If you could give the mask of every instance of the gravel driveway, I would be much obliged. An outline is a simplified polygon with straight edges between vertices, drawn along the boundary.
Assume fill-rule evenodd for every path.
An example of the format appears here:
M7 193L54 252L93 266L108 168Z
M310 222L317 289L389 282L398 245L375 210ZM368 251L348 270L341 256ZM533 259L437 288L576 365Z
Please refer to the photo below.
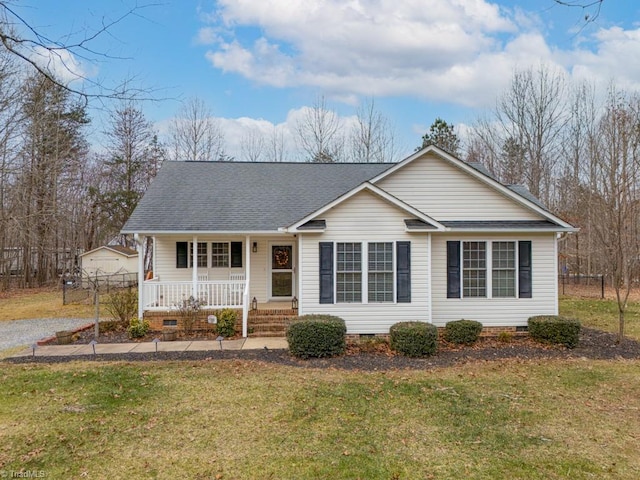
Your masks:
M47 318L42 319L37 319L19 320L0 322L0 351L19 346L28 346L45 337L53 335L57 331L75 328L92 322L92 319L64 318L59 318L55 319Z

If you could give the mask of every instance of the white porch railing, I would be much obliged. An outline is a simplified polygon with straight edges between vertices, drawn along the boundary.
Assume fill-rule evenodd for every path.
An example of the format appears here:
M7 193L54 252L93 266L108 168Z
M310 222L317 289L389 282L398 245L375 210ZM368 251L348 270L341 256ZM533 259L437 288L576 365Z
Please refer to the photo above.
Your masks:
M143 290L144 309L149 310L168 310L176 308L183 301L192 296L201 301L201 308L209 308L213 309L224 308L245 308L247 302L245 292L248 282L239 280L217 281L202 281L196 283L196 294L194 294L194 284L190 281L168 282L153 280L144 281Z

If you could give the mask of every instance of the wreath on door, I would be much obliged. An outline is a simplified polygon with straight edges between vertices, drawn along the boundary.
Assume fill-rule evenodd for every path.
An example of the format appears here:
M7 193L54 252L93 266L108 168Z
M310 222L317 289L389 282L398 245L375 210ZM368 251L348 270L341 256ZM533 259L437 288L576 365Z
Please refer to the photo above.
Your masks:
M284 249L278 249L275 253L275 261L277 266L280 267L286 267L289 263L289 253Z

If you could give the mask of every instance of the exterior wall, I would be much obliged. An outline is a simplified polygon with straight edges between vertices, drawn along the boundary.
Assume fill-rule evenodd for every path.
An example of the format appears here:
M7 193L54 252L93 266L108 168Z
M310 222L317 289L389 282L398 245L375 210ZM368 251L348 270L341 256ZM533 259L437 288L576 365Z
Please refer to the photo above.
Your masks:
M268 281L270 256L269 251L270 242L292 242L295 246L296 240L292 236L251 236L249 242L252 251L253 242L257 242L257 253L250 252L250 270L249 301L255 296L260 303L268 302ZM165 235L156 237L154 249L156 271L153 273L161 282L184 281L193 281L193 268L176 268L176 242L193 240L192 236ZM246 236L217 236L205 235L196 237L198 242L229 242L234 241L243 242L243 268L208 268L198 267L198 275L207 274L209 281L217 280L221 281L228 280L231 273L241 273L246 271L245 244ZM294 262L297 257L294 251ZM294 293L296 290L296 285L294 285Z
M555 234L523 234L519 235L477 234L434 234L432 239L433 323L442 327L449 321L464 319L480 321L483 325L496 327L505 326L525 326L530 315L557 314L557 284L556 239ZM532 284L533 294L531 299L503 298L470 298L448 299L446 289L446 240L475 241L489 241L496 240L509 241L532 240ZM486 273L490 276L490 264Z
M437 220L541 220L539 215L509 199L491 187L482 183L470 175L437 156L432 154L417 159L375 184L391 194Z
M388 333L390 326L399 321L429 321L429 246L428 233L406 233L404 222L407 214L371 193L363 191L323 215L327 223L327 230L321 234L300 234L300 267L301 283L304 287L299 298L299 311L300 315L313 313L336 315L346 320L348 334L383 334ZM347 303L319 304L319 243L328 241L341 242L379 242L411 241L411 303Z
M108 275L114 273L136 273L138 269L138 260L136 256L132 257L125 256L106 249L100 249L96 251L82 256L82 264L83 274L91 276L97 273L100 275Z

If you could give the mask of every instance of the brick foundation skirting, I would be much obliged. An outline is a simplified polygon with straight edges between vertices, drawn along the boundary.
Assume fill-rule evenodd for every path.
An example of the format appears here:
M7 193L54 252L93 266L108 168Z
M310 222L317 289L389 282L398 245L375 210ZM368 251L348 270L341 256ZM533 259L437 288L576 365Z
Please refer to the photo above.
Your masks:
M175 311L144 311L144 319L148 321L150 325L150 331L159 332L166 328L175 328L178 330L183 330L183 320L179 312ZM209 315L218 315L221 310L203 310L198 313L198 316L191 329L196 330L215 331L217 325L208 323L207 319ZM242 328L242 309L235 309L237 316L235 328L237 332L241 332ZM165 321L171 321L175 321L175 325L165 325Z
M513 326L504 326L496 327L488 326L483 328L480 337L497 337L502 333L506 333L512 336L524 336L528 335L528 331L518 331L517 327ZM389 334L346 334L346 342L356 344L374 338L381 338L389 341ZM438 327L438 332L440 339L443 336L445 328L443 327Z

